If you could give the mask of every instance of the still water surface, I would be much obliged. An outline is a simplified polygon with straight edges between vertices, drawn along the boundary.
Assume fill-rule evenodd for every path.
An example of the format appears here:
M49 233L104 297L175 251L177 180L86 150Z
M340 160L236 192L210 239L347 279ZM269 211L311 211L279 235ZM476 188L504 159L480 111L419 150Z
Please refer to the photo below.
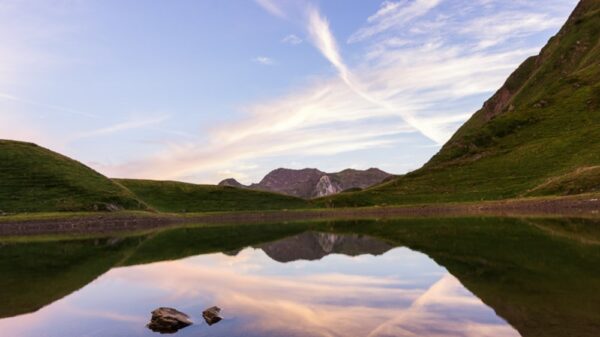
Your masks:
M424 253L398 244L392 239L370 237L361 233L335 233L298 229L294 235L226 250L188 256L188 252L194 252L193 244L207 245L194 239L182 242L199 233L159 234L128 243L128 239L90 240L83 246L111 247L109 253L102 251L93 253L107 258L119 250L118 262L111 268L77 290L49 303L44 303L40 309L0 319L1 336L12 337L159 336L145 327L153 309L163 306L173 307L190 315L195 324L176 332L176 336L451 336L509 337L523 335L463 284L459 277L469 280L460 270L457 277ZM221 307L224 319L211 327L202 320L202 310L214 305ZM176 248L166 242L185 250L164 258L156 258L151 255ZM494 263L482 255L472 259L484 264ZM143 255L140 262L131 256L141 251ZM523 310L521 302L508 310ZM585 336L589 330L567 334ZM486 278L486 270L472 270ZM74 269L62 271L66 275L79 272ZM511 268L510 262L499 259L507 264L499 268ZM80 254L72 248L64 248L74 254ZM459 268L480 268L469 264ZM492 298L488 303L503 300ZM461 245L459 241L447 245ZM509 280L512 275L503 273Z

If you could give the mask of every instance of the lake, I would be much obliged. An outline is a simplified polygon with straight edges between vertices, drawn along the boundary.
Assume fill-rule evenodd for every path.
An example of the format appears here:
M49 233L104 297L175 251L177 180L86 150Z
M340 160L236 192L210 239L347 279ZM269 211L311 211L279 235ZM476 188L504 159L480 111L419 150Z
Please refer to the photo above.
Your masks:
M600 221L593 219L569 219L451 218L342 221L215 226L196 226L96 237L0 238L0 332L3 337L159 336L146 327L155 308L166 306L187 313L195 324L175 332L176 336L551 336L598 336L600 332ZM222 309L223 320L210 326L202 319L202 310L215 305Z

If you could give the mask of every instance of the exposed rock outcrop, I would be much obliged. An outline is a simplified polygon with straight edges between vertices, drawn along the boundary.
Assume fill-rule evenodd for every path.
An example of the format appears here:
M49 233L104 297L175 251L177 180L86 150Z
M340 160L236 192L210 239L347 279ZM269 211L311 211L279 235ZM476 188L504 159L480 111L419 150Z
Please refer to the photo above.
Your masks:
M347 169L343 171L335 173L328 173L315 169L310 168L298 170L291 169L279 168L266 175L259 183L248 186L243 185L231 178L221 181L218 185L225 186L231 186L239 188L246 188L279 193L306 199L321 197L336 194L346 190L355 189L364 189L379 183L392 176L392 175L381 170L374 168L366 170L361 170Z
M313 192L313 197L319 197L331 195L336 194L344 190L340 185L340 184L334 181L327 175L323 175L317 183Z
M192 322L189 317L189 316L175 309L166 307L160 307L152 312L151 322L146 326L153 331L163 333L174 333L181 329L186 327L192 324Z

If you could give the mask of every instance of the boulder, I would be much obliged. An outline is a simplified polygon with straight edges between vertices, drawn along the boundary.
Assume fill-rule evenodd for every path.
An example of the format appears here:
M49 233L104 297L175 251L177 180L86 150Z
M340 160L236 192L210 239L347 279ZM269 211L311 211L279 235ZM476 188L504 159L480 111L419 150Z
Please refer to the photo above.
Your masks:
M207 309L203 311L202 315L208 325L212 325L222 320L222 318L220 315L221 310L218 306L214 306L212 307Z
M192 322L189 317L189 316L184 313L180 312L172 308L162 307L153 311L150 323L146 326L150 329L156 332L165 333L174 333L181 329L186 327L192 324Z

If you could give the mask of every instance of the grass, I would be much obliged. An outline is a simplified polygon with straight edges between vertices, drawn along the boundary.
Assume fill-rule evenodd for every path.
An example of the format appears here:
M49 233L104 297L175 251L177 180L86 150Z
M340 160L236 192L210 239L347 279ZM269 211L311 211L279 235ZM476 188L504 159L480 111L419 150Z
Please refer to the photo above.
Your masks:
M600 165L600 61L600 2L586 0L557 36L553 38L538 57L528 59L509 79L501 91L476 113L424 167L386 183L363 191L342 194L317 200L316 205L327 207L348 207L393 204L456 202L514 198L524 195L551 180L560 185L538 192L544 195L595 191L600 183L600 177L596 174L581 175L578 181L557 179L586 168ZM494 115L492 107L500 102L505 92L510 92L510 99L504 102L504 109Z
M555 177L534 188L533 190L527 192L527 196L562 195L573 195L577 194L599 192L600 190L600 166L595 166L591 167L583 167L562 176Z
M153 208L162 212L179 212L183 213L198 212L212 212L258 210L271 210L298 209L308 207L308 203L301 199L274 193L224 186L200 185L169 181L119 179L115 181L126 187Z
M145 204L137 199L130 191L86 166L78 162L44 148L28 143L4 140L0 140L0 211L8 213L19 212L90 211L105 210L113 205L119 208L130 209L146 209Z
M26 218L36 217L30 214L41 213L64 212L79 213L113 210L149 210L149 205L155 210L166 212L194 212L295 209L304 207L308 204L301 199L272 193L218 186L198 185L174 182L165 182L145 180L112 180L78 162L34 144L0 139L0 214L28 214Z

